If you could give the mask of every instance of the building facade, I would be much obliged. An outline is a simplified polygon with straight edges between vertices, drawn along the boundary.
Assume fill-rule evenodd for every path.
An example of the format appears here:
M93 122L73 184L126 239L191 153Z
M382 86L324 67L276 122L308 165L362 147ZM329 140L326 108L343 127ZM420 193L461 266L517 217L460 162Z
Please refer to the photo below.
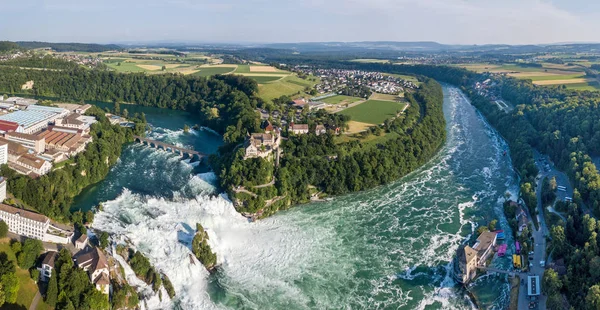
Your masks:
M2 203L6 198L7 181L5 178L1 177L0 178L0 203Z
M107 260L103 252L98 248L93 248L92 250L81 254L75 257L76 262L78 267L82 269L87 272L91 282L97 287L95 288L105 294L109 294L109 287L110 283L109 270Z
M45 138L42 136L22 133L14 132L7 132L5 135L5 139L21 144L23 146L32 150L36 153L43 153L45 150Z
M0 204L0 220L4 221L8 226L10 232L33 239L37 239L46 242L50 242L64 244L72 243L73 232L59 227L52 223L46 216L30 211L3 204Z
M8 161L8 143L2 142L0 140L0 164L6 164Z

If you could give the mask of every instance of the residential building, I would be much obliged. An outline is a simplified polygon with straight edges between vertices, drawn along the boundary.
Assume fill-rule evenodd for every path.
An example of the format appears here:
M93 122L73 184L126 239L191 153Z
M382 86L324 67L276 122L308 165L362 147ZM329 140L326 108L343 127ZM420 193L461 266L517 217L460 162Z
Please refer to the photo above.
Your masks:
M76 256L75 258L77 266L87 272L91 282L97 287L95 288L105 294L109 294L109 287L110 283L109 278L109 270L107 260L103 252L98 248L96 247L91 250L85 253Z
M520 233L526 228L528 227L529 222L527 214L525 210L519 205L517 205L516 214L516 216L518 231Z
M291 103L297 108L303 108L307 103L305 99L301 98L299 99L293 100Z
M290 126L289 130L293 133L296 134L307 134L309 133L309 129L308 124L296 124L292 123Z
M275 130L270 133L254 133L248 136L244 144L245 148L245 159L249 158L253 158L260 157L265 158L269 156L274 150L277 150L280 144L280 135L278 130Z
M0 177L0 203L2 203L6 198L7 181L4 177Z
M315 129L315 134L318 136L322 134L325 134L326 133L326 129L324 125L317 125Z
M45 149L45 138L42 136L23 133L15 132L7 132L4 136L7 140L15 142L27 148L32 150L36 153L43 153Z
M8 143L3 143L5 142L0 141L0 164L6 164L8 161Z
M75 242L75 247L80 250L84 250L88 244L88 242L89 240L87 235L86 234L82 234Z
M41 265L42 266L37 269L40 271L40 280L44 282L47 282L50 278L54 269L57 256L57 252L53 251L51 251L46 253L43 260Z

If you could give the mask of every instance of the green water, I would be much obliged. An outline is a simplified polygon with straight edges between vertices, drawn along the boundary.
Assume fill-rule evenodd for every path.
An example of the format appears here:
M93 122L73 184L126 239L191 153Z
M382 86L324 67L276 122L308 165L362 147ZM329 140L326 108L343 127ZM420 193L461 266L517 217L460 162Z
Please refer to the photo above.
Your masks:
M499 217L501 227L511 234L501 211L502 196L507 190L516 191L517 182L508 157L501 155L507 147L456 88L445 87L444 111L447 122L448 140L444 147L432 161L410 175L389 185L372 190L334 198L330 201L300 206L255 223L250 223L236 212L227 198L216 190L214 173L197 172L198 167L181 161L171 154L135 145L126 147L120 162L104 182L83 196L79 201L102 201L105 209L96 215L94 226L132 243L150 259L152 264L169 276L177 292L176 301L160 300L146 288L139 288L151 309L169 308L192 309L222 308L239 309L468 309L474 307L462 289L452 281L450 263L458 246L470 237L477 225ZM213 275L189 259L189 242L198 221L208 230L211 246L218 256L220 269ZM508 303L508 286L505 277L481 277L471 287L483 308L501 308ZM211 145L209 136L188 137L174 125L169 134L155 137L176 143L191 138L199 145ZM507 258L494 261L496 267L507 268L511 261Z

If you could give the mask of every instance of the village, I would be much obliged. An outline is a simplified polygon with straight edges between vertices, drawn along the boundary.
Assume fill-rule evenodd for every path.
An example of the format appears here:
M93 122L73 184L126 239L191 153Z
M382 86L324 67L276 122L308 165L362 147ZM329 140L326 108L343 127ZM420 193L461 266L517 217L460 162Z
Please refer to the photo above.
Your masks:
M339 94L359 97L368 98L371 92L386 94L398 95L408 89L416 89L417 85L411 81L406 80L388 74L384 74L380 72L373 72L357 70L329 69L320 69L304 66L296 66L291 70L301 74L308 75L312 75L320 78L320 83L314 86L318 93L323 94L334 92Z

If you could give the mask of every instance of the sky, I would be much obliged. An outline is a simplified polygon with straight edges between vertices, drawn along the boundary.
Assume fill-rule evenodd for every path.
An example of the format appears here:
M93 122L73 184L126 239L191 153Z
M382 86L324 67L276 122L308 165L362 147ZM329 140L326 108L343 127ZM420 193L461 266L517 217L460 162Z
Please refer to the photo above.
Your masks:
M573 42L600 42L600 1L594 0L214 0L0 0L0 40L27 41L119 43L129 42L260 43L284 42L369 41L434 41L447 44L533 44Z

